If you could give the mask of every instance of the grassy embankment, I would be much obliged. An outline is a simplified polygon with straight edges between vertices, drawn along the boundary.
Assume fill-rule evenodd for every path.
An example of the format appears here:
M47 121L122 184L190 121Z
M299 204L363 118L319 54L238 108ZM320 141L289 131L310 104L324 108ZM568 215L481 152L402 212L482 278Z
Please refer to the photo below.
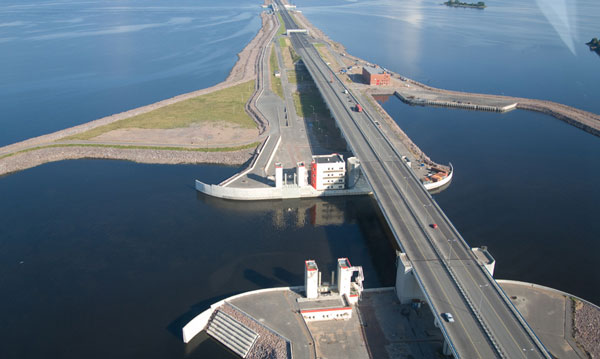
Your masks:
M282 18L280 13L278 11L277 14L279 20L280 26L278 31L276 35L277 36L279 36L285 33L286 33L286 28L284 24L284 22Z
M303 82L298 91L293 94L294 103L297 114L305 119L310 125L313 134L322 146L334 152L346 151L347 145L335 123L335 122L321 96L320 92L309 75L308 80Z
M186 127L203 122L217 122L235 125L244 128L256 128L256 124L245 111L245 104L254 90L254 80L242 84L166 106L146 113L98 127L80 134L67 137L60 140L88 140L102 134L113 130L131 128L154 129L166 129ZM34 147L0 156L1 159L28 152L46 148L69 147L95 147L127 149L170 150L202 152L228 152L251 148L258 146L259 142L231 147L214 147L200 148L194 147L123 145L93 143L79 144L53 144Z
M329 66L333 71L337 72L341 70L342 68L333 56L329 48L328 48L322 43L313 44L318 51L320 56ZM348 73L345 74L338 74L338 78L339 77L347 83L351 83L353 82Z
M312 129L319 140L328 147L345 149L345 141L340 137L339 129L335 126L334 121L319 92L310 75L304 66L297 65L300 58L291 45L288 38L283 37L279 37L279 44L284 62L285 69L288 81L290 83L298 85L298 91L293 93L294 104L298 116L303 117L312 123ZM280 26L279 35L285 32ZM281 23L283 23L280 15L278 14Z
M329 51L325 45L326 44L319 43L315 43L314 46L317 50L322 59L331 66L331 65L335 65L335 63L332 58Z
M291 45L290 40L286 38L280 38L279 42L286 71L287 78L289 83L294 84L298 83L298 68L297 63L300 59L300 57L295 51Z
M283 99L283 90L281 80L280 78L275 76L275 73L279 71L279 69L275 47L277 45L273 45L271 49L270 61L271 75L270 74L271 82L271 87L272 91L278 95L279 97Z
M281 82L281 79L275 76L275 72L280 71L278 63L277 56L275 49L276 43L273 43L270 56L270 64L271 76L270 74L271 82L271 90L283 99L283 90ZM280 24L279 29L276 35L279 39L280 47L281 47L282 40L286 40L278 36L285 34L286 30L282 17L278 11L277 14Z
M210 122L230 124L244 128L256 128L256 124L253 120L245 111L245 104L254 90L254 80L176 103L142 114L101 126L85 132L65 138L67 140L88 140L100 135L114 130L135 128L144 129L168 129L188 127L195 124Z

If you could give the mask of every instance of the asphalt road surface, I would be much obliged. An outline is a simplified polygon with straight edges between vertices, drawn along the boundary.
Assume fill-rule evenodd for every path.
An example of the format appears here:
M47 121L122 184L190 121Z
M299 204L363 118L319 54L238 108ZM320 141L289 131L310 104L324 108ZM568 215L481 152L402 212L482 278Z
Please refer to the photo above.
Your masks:
M550 358L549 354L487 270L477 262L470 248L413 173L401 160L396 148L391 145L367 113L355 111L356 99L350 94L345 94L346 87L323 61L316 50L309 42L305 33L291 33L290 37L296 52L301 56L338 124L352 151L360 160L365 174L374 191L375 197L399 245L412 262L416 277L428 300L454 355L463 358L492 358L496 357L515 358ZM280 11L287 29L298 28L286 11ZM440 314L446 312L452 313L455 320L452 324L444 320ZM431 228L433 223L437 223L437 229Z

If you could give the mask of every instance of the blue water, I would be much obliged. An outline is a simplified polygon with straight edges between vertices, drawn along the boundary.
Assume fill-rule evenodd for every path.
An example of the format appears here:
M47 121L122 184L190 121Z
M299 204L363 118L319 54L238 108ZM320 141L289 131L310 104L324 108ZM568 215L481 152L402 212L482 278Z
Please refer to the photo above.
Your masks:
M548 116L522 111L500 114L407 106L393 97L383 105L400 126L432 159L443 163L452 162L457 170L452 185L436 199L470 244L488 246L497 260L497 277L534 282L567 291L595 302L600 303L600 274L594 266L600 259L599 227L596 213L600 191L593 181L600 176L600 139ZM440 88L548 99L600 113L600 57L589 50L585 43L599 35L597 25L600 21L600 3L592 0L568 1L564 12L550 13L560 1L486 1L486 10L450 8L435 0L398 1L384 0L333 1L299 0L298 4L309 19L333 39L345 45L348 52L411 78Z
M450 187L434 197L470 245L487 246L497 261L495 277L502 279L516 279L557 288L598 303L600 299L600 273L597 269L597 263L600 258L600 223L597 219L597 204L600 200L600 189L594 185L594 179L600 177L600 167L593 165L600 157L600 139L567 124L541 114L523 111L513 111L505 114L413 106L406 105L393 96L383 106L411 138L435 160L444 163L452 162L456 172Z
M2 358L99 358L232 357L222 347L204 338L186 347L179 337L182 324L214 301L241 291L274 286L302 284L302 260L314 257L322 268L331 268L338 256L348 256L354 264L364 266L368 288L392 284L394 253L382 219L370 197L307 201L244 203L216 200L195 194L193 178L217 184L239 168L215 166L163 166L114 161L79 160L54 163L0 178L0 329ZM238 53L260 28L258 3L250 1L39 1L3 1L0 5L0 146L218 83L226 77ZM438 162L452 161L457 170L452 186L436 198L469 243L488 245L496 257L498 277L530 281L555 287L600 303L598 270L598 223L594 211L600 198L593 181L597 178L598 138L542 115L516 111L506 115L408 107L391 99L385 106L412 138ZM598 112L598 56L581 44L596 36L599 8L593 0L569 2L571 35L562 38L534 2L492 1L485 11L446 8L435 1L330 1L302 0L297 3L314 23L348 47L348 51L398 72L438 87L546 98Z
M236 60L235 56L254 36L262 24L258 15L261 9L256 2L247 0L237 1L149 1L136 0L124 2L108 1L18 1L8 0L0 2L0 146L82 123L216 84L226 77Z
M82 160L52 163L2 178L0 188L0 275L1 358L185 358L189 352L197 357L221 358L226 354L216 344L203 342L186 347L181 340L181 328L193 317L216 301L240 292L274 286L302 285L305 258L316 259L327 281L338 257L346 257L365 268L365 283L373 287L393 285L394 252L370 197L357 197L345 199L261 202L238 202L218 200L197 194L193 186L196 176L214 184L235 173L239 168L218 166L198 166L136 165L123 161Z
M547 99L599 113L600 104L597 100L600 93L600 58L584 44L594 37L599 37L600 3L595 0L566 1L564 19L557 4L564 1L526 0L485 1L488 6L485 10L446 7L441 0L361 0L353 1L333 0L325 2L317 0L297 0L297 4L311 21L333 39L345 45L349 53L385 67L413 79L441 88ZM541 8L549 10L558 9L560 16L547 18ZM571 41L562 41L561 34ZM573 46L573 53L567 43Z

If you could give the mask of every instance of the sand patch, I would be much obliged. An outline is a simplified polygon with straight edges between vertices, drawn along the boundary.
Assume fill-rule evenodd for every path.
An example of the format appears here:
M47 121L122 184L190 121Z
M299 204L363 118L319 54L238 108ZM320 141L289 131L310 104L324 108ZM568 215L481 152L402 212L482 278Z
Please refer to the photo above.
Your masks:
M250 129L222 123L203 123L193 125L189 127L170 129L147 129L133 128L113 130L95 137L90 140L94 142L111 143L157 145L185 145L215 147L235 146L250 143L257 140L259 134L257 129Z

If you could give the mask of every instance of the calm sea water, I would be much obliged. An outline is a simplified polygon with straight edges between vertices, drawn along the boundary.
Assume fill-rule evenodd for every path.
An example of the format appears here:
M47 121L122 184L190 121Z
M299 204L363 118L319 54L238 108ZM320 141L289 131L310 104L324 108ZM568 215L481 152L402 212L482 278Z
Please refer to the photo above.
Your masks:
M252 288L302 284L302 260L314 257L322 268L331 268L338 256L348 256L354 264L365 266L367 287L391 285L394 273L393 249L375 205L369 197L310 201L243 203L216 200L195 194L193 178L216 183L239 170L233 167L140 165L126 162L83 160L54 163L0 178L0 312L1 358L226 357L230 354L209 339L184 346L179 335L182 324L216 300ZM225 78L240 51L260 27L257 3L249 1L131 1L126 2L4 1L0 6L0 146L214 84ZM598 139L545 116L518 111L505 115L408 107L391 99L384 105L415 140L437 161L452 161L457 170L453 186L436 198L471 244L487 244L496 257L498 277L530 281L562 289L599 303L597 220L593 211L600 199L594 180L597 176ZM361 1L353 2L300 0L306 15L335 39L344 43L350 52L432 85L449 88L547 98L599 112L595 98L600 58L580 45L593 35L600 11L593 1L578 1L570 17L575 56L534 2L490 2L483 12L446 8L433 1Z
M236 60L235 56L254 36L261 25L258 2L248 0L204 1L181 0L175 1L160 0L152 1L133 0L124 2L110 1L23 1L4 0L0 5L0 146L86 122L109 115L216 84L226 77Z
M236 172L237 168L217 166L136 165L118 161L82 160L48 164L1 179L0 254L0 316L1 358L132 358L223 357L223 349L213 343L200 341L186 347L180 338L182 326L215 301L243 291L276 286L301 285L303 281L303 261L308 258L316 259L327 281L338 257L346 257L365 268L365 283L373 287L393 285L394 251L370 197L245 203L217 200L196 194L192 180L198 177L210 182L218 182Z
M393 97L384 106L413 140L436 161L453 163L457 171L451 187L435 198L470 244L488 246L497 260L496 277L529 281L561 289L600 304L600 274L595 265L600 259L600 242L597 206L600 201L600 191L594 183L600 174L600 139L550 117L530 112L517 111L506 114L498 114L407 106ZM333 39L344 44L351 53L414 79L442 88L548 99L600 113L600 57L589 50L585 43L597 35L600 18L600 3L592 0L562 1L488 1L486 10L450 8L435 0L395 1L385 0L320 2L316 0L298 0L298 4L309 19Z
M442 88L548 99L600 113L598 97L600 93L600 58L584 44L594 37L599 37L600 3L595 0L524 0L485 1L488 6L485 10L446 7L441 0L333 0L325 2L317 0L296 0L308 18L333 39L345 45L350 53L419 81Z
M600 271L596 268L600 255L599 225L597 208L600 198L600 190L594 183L594 179L600 177L600 167L595 165L600 157L600 139L550 117L532 112L515 111L504 114L409 106L392 96L383 106L392 115L403 130L435 160L444 163L452 162L456 172L450 187L434 197L470 245L476 246L487 245L491 253L497 259L495 278L514 279L550 286L582 297L600 304Z

